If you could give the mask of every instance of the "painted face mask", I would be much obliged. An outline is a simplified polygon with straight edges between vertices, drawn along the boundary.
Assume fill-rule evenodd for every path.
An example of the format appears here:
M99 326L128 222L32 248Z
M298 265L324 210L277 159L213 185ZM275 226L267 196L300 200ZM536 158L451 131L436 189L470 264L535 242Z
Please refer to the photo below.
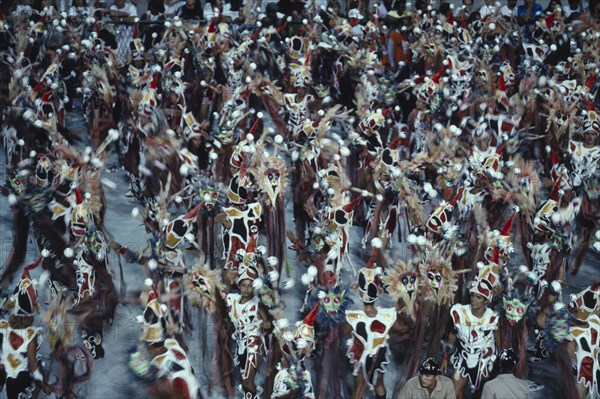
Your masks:
M419 282L418 276L413 272L409 272L402 275L400 279L401 284L400 289L406 302L414 303L416 296L418 286Z
M274 204L277 196L278 196L281 190L280 182L281 178L279 170L274 169L268 169L264 178L265 182L264 187L266 192L270 199L272 204Z
M263 304L269 309L273 309L276 305L278 301L278 295L277 291L267 284L263 284L258 293L260 299Z
M108 247L105 239L102 233L96 231L91 234L84 237L84 254L88 256L93 256L99 261L104 261L107 257L108 251Z
M321 307L330 318L335 318L338 312L346 294L346 290L344 289L339 292L328 290L320 299Z
M219 196L218 191L212 188L203 188L199 190L200 199L204 202L204 208L210 213L213 209L219 202Z
M554 342L561 343L565 341L569 334L569 329L570 325L568 317L556 317L556 318L547 322L548 325L550 325L550 335Z
M234 129L230 128L223 128L219 130L220 131L216 134L216 138L221 144L225 145L228 145L232 143L234 139Z
M541 279L546 273L547 268L550 262L550 255L552 251L552 247L551 243L547 242L542 244L538 243L536 244L528 243L527 245L530 250L531 248L531 257L533 265L532 270L536 275L538 279Z
M327 243L323 234L314 234L311 238L311 247L315 253L320 253Z
M46 156L41 156L38 160L35 173L36 179L36 183L41 187L47 187L50 181L51 168L51 164L49 160Z
M529 307L526 305L517 298L509 300L503 297L503 308L505 312L505 315L510 325L513 326L523 319Z
M315 86L315 91L318 97L320 98L324 98L330 95L330 90L329 86L320 83Z
M22 195L25 191L26 187L26 183L25 179L17 176L10 178L10 183L11 187L17 195Z
M88 224L90 223L91 215L88 207L86 203L81 203L76 206L72 213L71 218L71 231L74 236L79 238L84 236L86 232Z
M443 282L443 278L441 272L437 267L429 267L427 270L427 283L436 296L438 296L442 287Z

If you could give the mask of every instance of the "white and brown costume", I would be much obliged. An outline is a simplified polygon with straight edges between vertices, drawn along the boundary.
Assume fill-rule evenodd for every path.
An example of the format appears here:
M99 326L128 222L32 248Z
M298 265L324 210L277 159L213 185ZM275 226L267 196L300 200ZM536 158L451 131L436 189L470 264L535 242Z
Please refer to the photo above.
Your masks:
M167 338L164 342L164 346L168 351L155 357L151 363L157 370L157 378L166 378L169 382L174 393L178 397L184 399L199 398L199 384L193 373L193 369L185 352L175 339Z
M37 342L36 346L38 349L41 344L42 340L40 333L42 328L29 327L21 329L13 329L6 320L0 320L0 334L2 351L0 357L0 362L6 373L6 379L7 393L11 398L14 392L16 397L23 399L30 398L34 390L34 375L29 371L28 356L28 346L33 341Z
M478 388L481 384L489 375L492 370L496 355L495 339L494 332L497 328L498 320L498 314L490 309L486 309L484 315L480 318L473 315L469 305L455 304L450 311L458 339L457 351L452 355L451 360L456 373L457 371L462 376L468 378L470 382L474 387Z
M264 353L265 349L265 344L262 329L262 320L259 315L259 301L258 297L254 297L244 304L240 303L241 295L236 293L229 293L226 298L226 305L229 316L235 327L235 331L232 337L236 342L236 355L235 359L236 365L240 365L242 379L248 379L251 368L258 368L258 357Z
M353 364L353 375L357 375L360 371L365 379L371 387L376 384L379 373L385 373L388 362L389 351L388 346L389 332L396 320L396 310L392 308L377 309L376 317L368 317L363 310L350 310L346 312L346 320L352 326L353 334L347 354Z

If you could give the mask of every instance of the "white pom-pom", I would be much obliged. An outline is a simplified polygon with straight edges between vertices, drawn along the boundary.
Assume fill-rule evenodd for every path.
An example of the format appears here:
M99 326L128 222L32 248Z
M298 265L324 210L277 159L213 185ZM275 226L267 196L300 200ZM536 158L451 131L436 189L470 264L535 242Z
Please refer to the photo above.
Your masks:
M557 51L557 47L556 44L551 44L550 49L553 52Z
M260 278L256 278L252 283L253 288L257 290L259 290L263 287L264 283L264 281Z
M108 129L108 136L112 142L118 139L120 135L119 131L116 129Z
M156 270L158 266L158 262L154 259L150 259L147 264L149 269L152 270Z
M74 254L74 252L72 248L68 247L64 249L63 253L66 258L72 258Z
M277 144L279 144L283 143L283 137L280 135L276 135L274 138L274 142Z
M136 207L134 207L131 211L131 215L134 219L135 218L139 215L140 212L138 208Z
M562 287L559 281L553 280L550 285L552 289L555 293L557 293L561 292L562 288Z
M424 246L427 242L427 240L425 236L418 236L417 239L417 244L421 246Z
M186 176L188 174L189 170L189 168L187 164L182 164L179 169L179 173L183 176Z
M529 270L527 266L525 265L520 265L518 269L521 273L526 274Z
M488 26L489 30L493 30L492 31L496 29L496 24L492 22L492 24L491 22Z
M10 206L17 204L18 200L16 196L12 193L8 195L8 202Z
M174 198L174 201L179 204L183 201L182 197L178 195Z
M318 182L314 182L312 186L313 189L317 189L319 188L319 184Z
M351 152L350 152L349 148L345 147L341 147L340 152L342 156L346 157L350 156Z
M383 243L381 239L378 237L376 237L371 240L371 244L373 248L382 248Z
M271 256L266 259L266 261L267 265L271 267L276 267L279 263L279 262L278 258L274 256ZM279 278L277 277L275 280L276 280Z
M48 249L43 249L41 252L41 256L45 258L49 257L50 255L50 251L49 253Z
M407 238L408 243L413 244L415 244L417 241L417 236L413 234L409 234Z
M254 135L250 133L246 135L246 140L250 142L252 142L254 139Z
M274 271L269 272L268 275L269 281L273 282L278 281L279 277L279 272L274 270Z
M285 329L289 326L289 322L287 318L280 318L282 319L275 320L274 323L276 327L277 328L281 330Z
M150 287L154 286L153 285L153 280L150 278L146 278L144 281L144 285Z
M250 65L250 69L255 70L257 69L257 67L256 63L251 63Z
M598 240L600 240L600 229L598 230L597 230L595 234L595 238Z
M218 158L218 154L215 152L211 151L209 154L210 159L213 160L217 160Z
M334 189L330 187L330 188L327 189L327 194L331 196L335 195L336 193L335 189Z
M304 273L300 279L303 285L309 285L312 280L308 275L309 274Z
M308 276L312 278L316 277L318 272L318 270L316 266L312 265L308 267L307 272Z

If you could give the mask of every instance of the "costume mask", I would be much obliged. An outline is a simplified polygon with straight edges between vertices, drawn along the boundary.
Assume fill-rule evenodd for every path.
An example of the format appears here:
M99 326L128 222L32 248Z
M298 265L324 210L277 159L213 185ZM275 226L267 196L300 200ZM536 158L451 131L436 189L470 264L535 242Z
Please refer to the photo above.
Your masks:
M503 308L505 312L505 315L510 325L513 326L519 322L525 315L529 306L520 301L520 299L516 298L509 300L503 297Z

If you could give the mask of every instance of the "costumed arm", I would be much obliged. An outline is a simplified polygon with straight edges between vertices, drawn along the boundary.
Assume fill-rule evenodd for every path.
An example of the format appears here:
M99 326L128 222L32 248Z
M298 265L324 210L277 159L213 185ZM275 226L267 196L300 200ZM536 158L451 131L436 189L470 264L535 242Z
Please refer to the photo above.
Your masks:
M342 337L347 335L351 333L352 331L353 330L351 325L347 322L346 321L342 328Z
M444 375L447 371L448 363L449 356L456 350L455 343L456 345L457 336L455 332L449 332L447 341L442 341L442 348L443 352L442 357L442 363L440 368L440 372Z
M232 223L231 222L227 216L227 214L223 212L221 212L214 217L214 221L223 225L226 229L230 229L232 227Z
M269 332L272 328L272 324L269 317L266 307L261 303L258 308L258 313L260 318L262 319L263 323L262 327L264 332Z
M501 335L499 326L498 325L494 331L494 336L496 349L498 350L502 347L500 347L501 341Z
M46 382L44 377L39 366L37 358L37 339L35 338L29 342L27 349L27 353L28 367L32 374L32 376L36 383L43 389L46 394L53 392L53 388Z

